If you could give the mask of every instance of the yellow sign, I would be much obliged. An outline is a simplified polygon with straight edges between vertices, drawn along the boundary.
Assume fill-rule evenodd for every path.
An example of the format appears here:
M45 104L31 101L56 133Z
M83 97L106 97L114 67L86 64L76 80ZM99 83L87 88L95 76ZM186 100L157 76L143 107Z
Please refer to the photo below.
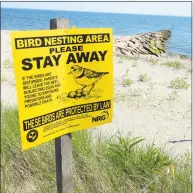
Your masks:
M112 29L100 29L68 29L12 32L11 37L15 72L19 114L22 145L22 149L25 150L65 134L79 130L85 129L111 122L113 113L113 44Z

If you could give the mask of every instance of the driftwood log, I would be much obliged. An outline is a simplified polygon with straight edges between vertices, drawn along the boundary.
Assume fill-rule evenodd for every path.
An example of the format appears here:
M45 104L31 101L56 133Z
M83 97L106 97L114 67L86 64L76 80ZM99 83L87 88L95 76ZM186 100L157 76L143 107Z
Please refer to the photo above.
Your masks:
M167 42L171 35L171 31L169 30L163 30L156 32L152 32L139 34L128 36L124 36L118 37L114 39L114 53L117 55L126 55L130 56L139 55L154 55L158 57L162 54L165 53L166 53L167 47Z

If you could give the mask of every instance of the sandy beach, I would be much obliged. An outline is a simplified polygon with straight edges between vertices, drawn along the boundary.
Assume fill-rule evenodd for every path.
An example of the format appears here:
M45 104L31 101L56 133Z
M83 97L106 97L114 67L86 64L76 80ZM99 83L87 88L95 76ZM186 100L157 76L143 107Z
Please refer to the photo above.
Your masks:
M112 123L98 127L92 130L93 134L97 134L100 132L106 137L110 137L119 131L123 135L129 135L133 137L141 136L146 139L145 142L153 142L158 145L167 143L167 149L175 154L184 152L191 149L191 141L172 143L168 143L168 141L189 140L191 139L191 60L177 55L166 55L158 59L150 56L142 57L132 57L114 56L114 118ZM2 30L1 35L1 86L2 90L1 95L1 102L7 105L17 106L17 100L14 75L12 55L10 37L10 32ZM186 89L175 89L170 87L170 82L178 78L183 78L190 86ZM183 66L183 68L177 69L162 64L173 61L179 61ZM144 82L139 80L139 76L147 73L149 80ZM132 80L132 84L123 84L126 79Z

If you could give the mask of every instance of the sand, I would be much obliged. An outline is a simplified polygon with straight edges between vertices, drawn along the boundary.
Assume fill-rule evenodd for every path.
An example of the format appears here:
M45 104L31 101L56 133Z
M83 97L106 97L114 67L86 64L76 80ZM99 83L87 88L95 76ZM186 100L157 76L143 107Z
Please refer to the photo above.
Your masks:
M185 58L181 59L179 55L168 56L166 55L158 59L158 62L153 65L155 58L149 56L147 57L130 57L114 56L114 99L115 103L114 108L114 117L113 122L90 130L94 135L100 133L105 137L110 137L119 131L122 135L135 137L142 136L147 143L154 143L158 145L168 144L166 150L176 155L191 150L191 142L167 143L171 140L176 140L191 139L191 86L187 90L170 88L170 82L176 78L184 78L191 85L191 60ZM12 106L17 106L17 100L13 67L12 60L12 55L10 39L10 32L2 30L1 35L1 100L4 104ZM179 61L186 67L179 70L162 65L161 64L167 61ZM152 79L150 81L144 82L139 81L139 75L145 73ZM125 86L122 84L123 79L132 79L133 84Z

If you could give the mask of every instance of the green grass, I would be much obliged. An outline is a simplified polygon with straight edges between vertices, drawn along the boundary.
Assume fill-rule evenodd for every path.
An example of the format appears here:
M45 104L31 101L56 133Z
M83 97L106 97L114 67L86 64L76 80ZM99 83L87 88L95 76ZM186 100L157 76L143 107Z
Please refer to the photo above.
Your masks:
M7 59L3 62L3 66L6 68L13 68L13 63L9 60L11 59Z
M150 81L151 79L151 77L147 74L140 74L139 77L139 81L144 82Z
M176 78L176 79L171 81L170 83L170 87L176 89L184 89L184 90L188 89L190 85L189 85L185 79L186 78L178 78L180 77Z
M1 78L1 82L6 82L7 80L7 79L5 75L2 75Z
M178 61L170 61L160 64L163 65L167 66L171 68L177 69L181 69L184 68L184 65Z
M138 65L137 61L136 63L135 61L132 65L132 67L137 67Z
M164 148L159 148L154 145L144 145L142 137L132 139L128 137L123 137L118 134L107 140L99 138L93 143L92 138L88 131L74 132L72 136L73 144L73 179L74 193L139 193L143 192L154 193L191 193L191 176L190 153L181 161L176 161L171 157L164 153ZM1 187L2 193L11 193L15 192L22 193L56 193L54 140L23 152L21 150L18 117L18 112L13 108L3 107L1 125L2 123L2 146L1 153L2 157L1 164L2 168L1 183ZM147 186L146 191L142 190ZM174 167L174 173L171 171ZM170 169L170 172L165 172Z
M158 64L158 59L152 58L150 59L151 65L155 65Z
M179 100L178 101L180 100L180 96L179 96L177 91L172 91L170 95L169 93L168 100L175 101Z
M123 62L124 61L120 59L116 62L118 63L119 63L119 64Z
M48 193L52 193L56 191L55 186L55 166L54 149L54 145L53 141L44 144L24 152L21 151L20 138L18 118L18 114L17 110L10 108L5 108L2 111L2 118L1 122L2 130L2 136L1 140L2 144L1 146L2 164L2 193L14 193L17 189L19 193L24 193L33 192Z
M131 79L127 78L128 79L123 79L122 81L122 85L125 86L130 86L134 83L133 82Z

